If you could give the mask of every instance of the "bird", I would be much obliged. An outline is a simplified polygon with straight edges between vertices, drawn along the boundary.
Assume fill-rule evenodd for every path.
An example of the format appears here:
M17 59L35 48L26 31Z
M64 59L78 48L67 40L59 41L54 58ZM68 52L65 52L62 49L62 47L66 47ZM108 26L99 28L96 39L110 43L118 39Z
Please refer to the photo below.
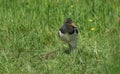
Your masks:
M66 18L66 19L63 24L60 28L58 32L58 37L59 35L60 40L68 44L69 46L68 50L66 51L69 52L77 46L78 36L78 30L76 26L73 22L71 18Z

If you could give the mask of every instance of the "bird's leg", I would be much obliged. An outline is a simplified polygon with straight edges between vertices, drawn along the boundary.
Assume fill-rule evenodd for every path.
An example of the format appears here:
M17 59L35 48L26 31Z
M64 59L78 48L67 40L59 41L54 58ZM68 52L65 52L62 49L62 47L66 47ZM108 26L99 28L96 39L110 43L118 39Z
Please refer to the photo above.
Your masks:
M69 43L68 42L69 48L70 52L72 49L72 45Z
M71 44L68 43L69 47L66 51L65 49L65 53L69 54L73 48L72 48Z

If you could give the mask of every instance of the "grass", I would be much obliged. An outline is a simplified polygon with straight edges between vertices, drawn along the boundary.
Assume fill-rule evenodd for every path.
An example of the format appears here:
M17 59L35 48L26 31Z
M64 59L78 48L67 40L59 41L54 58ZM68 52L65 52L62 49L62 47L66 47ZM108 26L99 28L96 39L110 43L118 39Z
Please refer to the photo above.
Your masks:
M90 1L84 0L73 0L75 1L69 0L0 0L0 74L119 74L120 72L120 17L120 1L118 0L92 0L94 1L88 0ZM79 32L79 36L77 48L75 49L69 54L64 53L64 51L68 48L67 44L65 44L59 40L58 36L57 38L57 33L60 27L63 24L64 20L68 17L69 17L73 19L74 23L78 26Z

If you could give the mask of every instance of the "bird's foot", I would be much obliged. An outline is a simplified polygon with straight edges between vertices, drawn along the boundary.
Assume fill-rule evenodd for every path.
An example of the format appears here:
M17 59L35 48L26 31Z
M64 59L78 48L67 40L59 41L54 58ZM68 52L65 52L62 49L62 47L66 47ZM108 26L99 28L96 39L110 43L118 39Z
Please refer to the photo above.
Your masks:
M72 50L73 49L69 49L65 50L65 52L66 54L70 54Z

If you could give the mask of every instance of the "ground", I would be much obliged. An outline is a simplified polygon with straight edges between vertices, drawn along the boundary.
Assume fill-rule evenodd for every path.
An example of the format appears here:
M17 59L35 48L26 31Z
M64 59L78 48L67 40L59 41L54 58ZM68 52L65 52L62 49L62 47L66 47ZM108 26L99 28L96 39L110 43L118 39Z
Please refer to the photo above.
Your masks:
M85 0L0 0L0 74L119 74L120 72L120 17L120 0ZM67 44L66 44L59 40L57 33L66 18L70 18L73 20L79 31L79 36L77 46L70 54L66 54L64 51L68 48Z

